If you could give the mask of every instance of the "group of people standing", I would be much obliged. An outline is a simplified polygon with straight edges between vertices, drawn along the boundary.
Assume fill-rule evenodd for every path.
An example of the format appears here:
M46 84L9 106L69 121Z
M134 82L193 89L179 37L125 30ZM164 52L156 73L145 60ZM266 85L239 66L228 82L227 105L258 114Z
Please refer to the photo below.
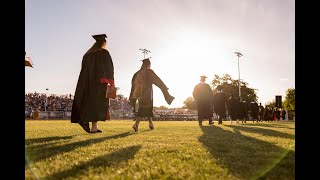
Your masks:
M257 122L265 120L266 121L285 119L286 112L285 109L268 107L264 108L260 102L260 105L256 102L249 103L242 99L234 97L234 94L230 94L230 98L228 99L226 94L222 91L223 87L219 84L216 88L217 91L214 95L209 85L205 81L207 77L205 76L200 76L200 82L194 88L193 92L193 96L196 102L198 111L198 122L201 126L204 119L209 119L209 125L214 124L213 119L213 112L218 116L218 124L222 124L222 120L227 118L227 114L230 118L230 121L236 121L238 124L240 119L244 124L248 120L256 121Z
M101 133L102 131L98 128L97 123L99 121L105 121L110 119L109 108L109 91L114 91L115 87L114 76L114 69L113 62L107 47L106 34L99 34L92 36L96 41L92 47L83 56L81 69L76 89L72 107L71 118L71 123L77 123L88 133ZM134 110L135 118L135 122L133 126L134 131L138 131L139 122L144 119L148 119L150 129L155 129L152 122L153 112L153 90L152 86L153 84L160 88L169 106L175 98L169 94L168 89L169 89L151 68L151 64L150 59L142 59L142 67L132 76L131 86L132 86L129 99L131 105ZM91 129L89 122L92 122Z

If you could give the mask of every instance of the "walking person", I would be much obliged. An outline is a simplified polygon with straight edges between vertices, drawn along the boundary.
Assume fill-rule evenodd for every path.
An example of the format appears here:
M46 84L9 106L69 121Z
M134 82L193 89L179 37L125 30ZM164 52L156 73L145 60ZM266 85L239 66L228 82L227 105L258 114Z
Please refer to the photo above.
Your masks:
M218 114L219 118L219 120L218 124L222 124L222 120L226 118L226 104L227 98L225 93L223 91L222 93L223 87L220 85L218 85L217 88L217 92L213 95L213 99L214 111Z
M264 108L261 103L260 101L259 106L259 120L261 123L264 119Z
M97 121L104 121L110 119L109 112L109 98L107 98L107 87L109 83L111 90L115 90L114 81L114 68L112 59L108 50L107 49L107 44L106 40L107 36L104 34L92 35L96 42L83 56L81 69L76 88L73 102L72 107L71 119L71 123L79 123L84 130L88 133L99 133L103 132L98 128ZM92 122L92 126L90 130L89 122Z
M200 76L200 83L197 84L194 88L193 92L193 96L196 102L198 111L198 121L199 125L202 125L202 121L205 119L208 119L209 121L209 125L210 125L214 124L213 119L213 93L211 88L210 87L205 81L207 77L205 76Z
M169 89L151 68L151 62L149 58L145 58L147 59L142 60L142 65L140 69L133 75L131 85L131 90L129 98L130 104L133 107L135 116L135 123L132 128L137 132L140 121L147 117L149 124L149 128L153 131L154 127L152 120L153 116L153 90L152 86L153 84L160 88L163 94L166 101L170 105L175 98L169 94L168 89Z
M238 99L237 100L234 96L234 94L231 94L229 99L226 101L228 113L230 116L230 122L232 125L232 121L235 120L236 120L236 123L239 124L239 120L240 106Z

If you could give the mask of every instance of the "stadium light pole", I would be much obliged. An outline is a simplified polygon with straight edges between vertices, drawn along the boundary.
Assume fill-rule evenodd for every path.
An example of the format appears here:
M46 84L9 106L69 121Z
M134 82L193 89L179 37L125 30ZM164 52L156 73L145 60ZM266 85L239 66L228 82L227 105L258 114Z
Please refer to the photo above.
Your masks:
M146 49L140 49L142 48L138 49L141 50L144 55L144 59L145 59L145 55L152 52L150 52L150 51Z
M238 60L238 73L239 77L238 81L239 95L239 99L241 99L241 94L240 79L240 72L239 59L242 55L243 56L240 52L235 52L236 56L237 54Z

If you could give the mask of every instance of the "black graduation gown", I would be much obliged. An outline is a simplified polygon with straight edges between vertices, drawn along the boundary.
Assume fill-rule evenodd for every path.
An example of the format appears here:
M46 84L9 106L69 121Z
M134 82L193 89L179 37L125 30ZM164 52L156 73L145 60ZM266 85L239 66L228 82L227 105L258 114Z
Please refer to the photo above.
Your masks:
M166 85L163 82L156 74L152 69L146 69L146 74L143 86L144 88L142 92L142 96L138 100L138 108L136 113L135 111L135 116L138 117L153 117L153 88L152 86L153 84L160 88L165 97L168 93L168 89ZM130 104L134 106L137 100L132 98L134 87L135 89L134 83L136 76L140 71L139 69L133 76L131 84L132 84L131 88L130 97L129 95Z
M227 98L225 93L223 92L218 92L213 95L213 100L214 110L220 117L225 118L226 118L226 104Z
M198 119L208 119L213 117L213 105L212 101L213 95L212 91L209 85L205 83L200 83L196 85L193 91L193 96L197 104L198 114Z
M251 117L254 119L258 119L259 109L259 107L257 103L255 102L251 102L253 103L250 103Z
M82 65L76 89L72 107L71 119L71 123L86 122L105 121L107 112L109 107L109 99L106 98L107 83L100 83L100 79L103 78L108 79L114 81L114 69L112 59L109 53L105 48L100 50L83 55Z
M231 119L234 120L238 119L240 111L240 104L238 100L234 98L229 98L231 99L228 99L226 103L228 108L228 114L229 114Z

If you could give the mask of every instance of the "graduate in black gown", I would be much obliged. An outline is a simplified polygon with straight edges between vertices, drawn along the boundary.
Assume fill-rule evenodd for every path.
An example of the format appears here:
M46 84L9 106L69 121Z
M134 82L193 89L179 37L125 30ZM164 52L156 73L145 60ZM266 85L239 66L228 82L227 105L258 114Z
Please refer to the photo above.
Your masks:
M146 59L142 60L142 65L140 69L133 75L131 84L132 84L129 98L130 104L133 107L135 116L135 123L132 128L137 132L140 121L147 117L149 123L149 127L152 131L155 128L152 122L153 114L153 90L152 86L153 84L160 88L163 94L166 101L170 105L175 98L169 94L168 89L169 89L151 68L151 63L149 58Z
M102 131L98 129L97 121L104 121L110 118L108 110L109 108L109 100L106 96L107 84L114 88L114 69L113 62L108 50L106 48L106 40L107 36L104 34L100 34L98 35L93 35L93 37L96 41L94 44L83 56L81 69L76 88L72 108L71 119L71 123L79 123L84 130L89 133L101 133ZM89 122L92 122L92 127L90 130Z
M234 97L234 94L231 94L229 99L228 99L226 103L227 105L228 113L230 117L230 119L231 125L233 120L237 120L236 123L239 124L239 120L240 108L240 104L238 99Z
M217 91L213 96L213 100L214 110L217 115L218 113L219 119L219 123L217 124L222 124L222 120L226 118L226 104L227 98L226 94L222 91L223 89L224 88L220 85L217 86Z
M205 82L206 76L200 76L200 83L197 84L194 88L193 92L193 96L196 102L198 111L198 121L199 125L202 125L202 121L205 119L208 119L209 121L209 125L214 124L212 117L213 117L213 94L212 90L208 84L206 83Z

